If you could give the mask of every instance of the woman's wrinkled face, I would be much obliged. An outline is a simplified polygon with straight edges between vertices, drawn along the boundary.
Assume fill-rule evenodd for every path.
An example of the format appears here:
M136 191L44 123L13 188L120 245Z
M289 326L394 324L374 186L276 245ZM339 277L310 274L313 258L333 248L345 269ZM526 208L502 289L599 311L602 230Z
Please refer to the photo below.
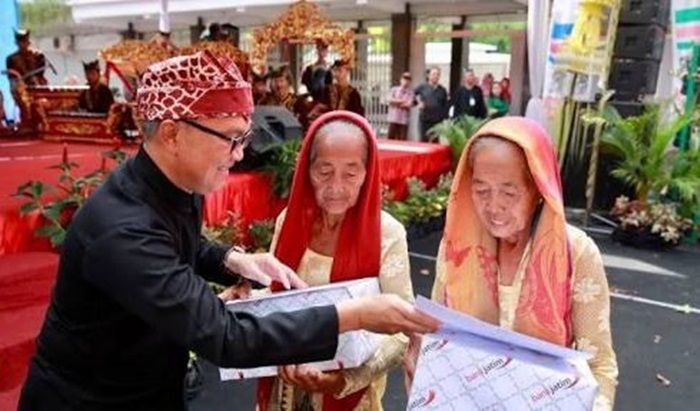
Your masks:
M358 197L366 175L366 168L367 142L364 136L348 131L339 130L332 134L321 134L316 137L315 144L315 158L311 159L309 174L318 206L325 212L331 215L342 215L357 203Z
M530 176L524 155L518 147L512 144L490 138L488 143L473 147L473 155L471 196L481 223L491 235L497 238L512 242L516 241L529 233L530 224L539 198L539 194Z

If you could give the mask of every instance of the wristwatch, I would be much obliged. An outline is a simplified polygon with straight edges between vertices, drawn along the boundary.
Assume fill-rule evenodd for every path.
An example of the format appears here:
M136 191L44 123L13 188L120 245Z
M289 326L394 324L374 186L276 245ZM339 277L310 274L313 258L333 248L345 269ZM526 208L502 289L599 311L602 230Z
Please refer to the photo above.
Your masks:
M239 246L233 245L225 254L222 263L224 273L232 276L236 278L235 284L238 284L244 277L240 275L240 273L235 272L228 268L226 263L230 254L233 252L244 254L246 253L245 249Z

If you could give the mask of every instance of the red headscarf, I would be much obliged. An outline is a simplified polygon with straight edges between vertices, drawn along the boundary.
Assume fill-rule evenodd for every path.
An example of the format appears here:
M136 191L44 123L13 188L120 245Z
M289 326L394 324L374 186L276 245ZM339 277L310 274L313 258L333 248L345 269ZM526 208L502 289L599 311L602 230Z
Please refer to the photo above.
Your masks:
M380 223L381 201L381 191L377 143L375 134L368 122L362 117L354 113L346 111L333 111L323 115L313 122L305 138L299 155L285 219L279 234L276 248L273 253L283 263L296 270L311 240L311 230L314 222L321 212L317 204L309 175L311 149L318 130L329 122L342 121L349 122L361 128L367 141L366 177L360 191L356 205L347 211L342 223L331 270L330 281L335 282L378 276L380 267L381 241ZM367 389L363 389L342 399L336 399L331 395L323 395L323 410L351 410L356 407ZM258 404L262 410L267 410L272 388L272 379L260 379L258 391Z

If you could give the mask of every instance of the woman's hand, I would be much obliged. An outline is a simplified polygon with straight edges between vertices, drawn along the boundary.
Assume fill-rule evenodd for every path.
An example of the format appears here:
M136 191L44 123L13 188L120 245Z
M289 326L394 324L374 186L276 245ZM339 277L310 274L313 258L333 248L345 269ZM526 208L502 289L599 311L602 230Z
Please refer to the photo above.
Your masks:
M229 301L234 300L246 299L250 297L252 288L250 281L246 280L242 280L239 284L229 287L223 291L217 296L225 302Z
M404 354L402 360L404 371L404 381L406 394L410 395L413 380L415 375L415 371L422 340L422 336L412 332L409 336L409 343L407 349Z
M338 394L345 388L345 380L342 371L323 372L306 365L293 365L289 366L284 366L279 368L279 377L287 384L293 385L300 388L305 391L310 392L328 394Z

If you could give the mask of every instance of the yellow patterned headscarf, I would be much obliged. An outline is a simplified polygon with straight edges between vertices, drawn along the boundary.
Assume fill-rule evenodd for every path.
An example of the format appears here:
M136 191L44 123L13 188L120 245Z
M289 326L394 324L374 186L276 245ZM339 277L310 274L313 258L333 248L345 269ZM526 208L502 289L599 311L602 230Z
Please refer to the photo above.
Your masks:
M436 297L449 307L494 324L499 324L499 313L497 267L497 242L480 223L471 196L472 172L468 159L470 150L477 139L484 136L500 137L518 145L524 152L530 172L543 199L542 210L531 241L531 253L525 271L514 323L515 331L561 345L569 345L571 338L570 309L571 273L570 249L567 239L560 175L553 145L545 130L533 121L520 117L504 117L490 122L483 126L471 140L462 155L456 172L449 199L445 231L440 248L439 258L444 268L445 284L444 294Z

